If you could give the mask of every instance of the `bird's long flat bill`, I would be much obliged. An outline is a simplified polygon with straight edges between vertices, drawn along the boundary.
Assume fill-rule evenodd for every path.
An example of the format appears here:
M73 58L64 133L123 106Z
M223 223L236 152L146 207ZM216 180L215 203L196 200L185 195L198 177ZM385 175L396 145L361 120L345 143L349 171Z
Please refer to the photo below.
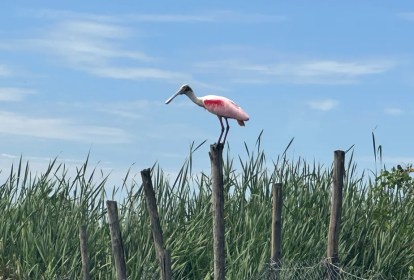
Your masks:
M166 99L165 104L169 104L174 98L180 94L180 91L179 91L176 93L167 100Z

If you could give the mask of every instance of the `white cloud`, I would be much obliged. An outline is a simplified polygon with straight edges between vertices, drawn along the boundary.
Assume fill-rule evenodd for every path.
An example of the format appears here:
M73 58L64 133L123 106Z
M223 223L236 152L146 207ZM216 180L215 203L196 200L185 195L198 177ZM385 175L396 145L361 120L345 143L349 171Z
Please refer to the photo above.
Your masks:
M129 142L129 137L126 132L118 128L103 126L87 125L79 124L67 119L49 118L37 118L0 110L0 134L6 134L28 136L51 139L58 139L62 140L98 143L122 143Z
M393 164L403 164L401 165L410 164L414 164L414 157L395 156L395 157L390 156L386 156L382 158L384 163Z
M261 63L253 63L237 60L228 60L211 61L195 64L200 69L210 71L216 71L218 69L231 77L234 82L247 83L278 83L283 82L287 83L314 84L343 84L356 83L361 77L385 72L392 68L394 63L390 61L351 61L319 60L305 61L286 63L287 62L259 64Z
M70 67L83 71L96 76L117 79L141 80L152 79L171 81L181 80L194 81L189 74L161 69L153 66L156 59L140 51L126 49L122 44L132 37L133 32L128 28L116 24L102 23L97 21L85 20L67 20L59 23L40 37L35 39L24 40L15 44L30 46L31 50L46 52L63 59L64 63ZM129 66L117 66L125 62L127 62ZM151 62L151 67L145 66Z
M19 157L17 155L13 155L5 153L2 153L0 156L4 157L5 158L14 159Z
M17 168L21 157L22 168L23 168L22 172L25 172L26 164L28 165L30 174L32 180L45 172L53 161L56 160L53 171L57 171L56 175L60 176L65 169L66 178L76 178L79 168L85 164L86 160L86 154L84 159L79 159L68 157L61 157L56 155L48 156L30 156L22 155L0 154L1 159L0 164L0 182L6 181L10 175L12 166L17 173ZM87 177L91 176L94 169L102 172L94 172L94 180L100 180L110 173L110 177L108 177L107 186L118 184L125 176L127 168L123 168L123 175L120 170L116 170L113 173L114 167L110 162L102 161L97 162L89 157L88 167L86 171L86 175Z
M394 107L388 107L390 108L386 108L385 111L386 114L395 116L403 114L405 112L402 109Z
M120 109L114 108L99 108L98 111L101 112L115 116L116 116L129 119L143 119L145 118L142 114L135 112L128 111Z
M398 13L397 16L402 19L412 21L414 21L414 12L401 12L403 13Z
M327 100L311 101L308 104L311 109L323 111L327 111L331 110L337 106L338 106L338 101L330 99L325 99Z
M89 71L94 74L98 76L119 79L139 80L146 79L157 79L174 81L181 80L191 80L191 76L179 72L169 71L153 68L126 67L102 67L100 68L90 68Z
M399 164L403 166L409 164L414 164L414 157L394 156L384 156L382 159L382 163L388 166L387 167L387 168L391 168L391 167L396 165ZM375 160L374 156L360 156L362 157L358 157L354 160L357 162L359 161L364 162L374 163L376 161Z
M36 92L36 91L29 89L20 88L8 87L0 87L0 101L22 101L26 95L32 94Z
M78 19L100 21L105 21L107 22L114 21L118 18L114 16L93 14L89 13L84 13L76 12L68 10L44 9L29 9L21 11L22 16L33 17L42 19L61 20L74 19Z
M70 65L77 67L85 67L92 66L96 67L109 63L111 58L123 58L141 61L150 61L153 59L142 52L123 49L118 43L124 39L127 39L130 35L129 29L120 26L90 21L83 21L75 20L73 21L66 21L60 23L47 33L45 37L29 41L39 50L41 49L49 51L64 58Z
M138 14L126 15L126 18L132 20L136 21L153 22L165 22L169 23L174 22L238 22L243 23L266 22L285 21L287 16L281 16L250 13L245 13L234 11L211 11L206 13L200 14L194 14L190 15L186 14Z
M335 76L352 77L364 75L375 74L383 72L390 67L389 63L379 62L342 62L327 60L316 61L307 62L298 65L294 68L296 73L303 77L310 76Z
M102 15L87 13L82 13L65 10L60 10L43 9L39 10L26 10L27 15L41 18L58 19L76 19L91 20L107 22L145 22L168 23L191 23L230 22L250 23L259 22L272 22L285 21L288 17L281 15L276 15L252 13L247 13L235 11L225 10L208 11L203 13L183 14L172 13L156 14L139 14L135 13L114 15Z
M162 102L155 102L148 100L143 99L129 102L119 102L113 103L107 104L109 103L92 104L90 105L91 109L95 109L100 112L128 119L144 119L148 116L148 111L154 111L154 108L160 107L162 105L166 105ZM84 107L84 104L80 105Z
M52 161L56 158L58 162L74 164L83 165L81 164L85 163L85 159L62 158L60 158L56 156L52 158L52 157L29 156L18 155L14 155L5 153L1 153L0 156L5 158L12 159L20 159L21 156L23 161L49 162Z

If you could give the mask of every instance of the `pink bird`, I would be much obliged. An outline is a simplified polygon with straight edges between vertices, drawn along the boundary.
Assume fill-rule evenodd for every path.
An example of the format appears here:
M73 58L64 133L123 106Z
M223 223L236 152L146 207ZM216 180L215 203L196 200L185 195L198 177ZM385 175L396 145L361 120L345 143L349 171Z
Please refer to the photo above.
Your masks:
M176 96L184 94L188 96L193 102L199 106L204 108L210 112L218 116L221 126L221 133L217 143L219 144L222 137L225 129L222 120L223 117L226 122L226 131L224 137L223 144L225 143L228 132L230 128L228 122L228 118L237 120L237 121L240 126L245 126L244 122L249 120L249 117L247 113L233 101L225 97L213 95L209 95L201 97L196 97L193 91L189 85L185 84L177 92L164 103L169 104Z

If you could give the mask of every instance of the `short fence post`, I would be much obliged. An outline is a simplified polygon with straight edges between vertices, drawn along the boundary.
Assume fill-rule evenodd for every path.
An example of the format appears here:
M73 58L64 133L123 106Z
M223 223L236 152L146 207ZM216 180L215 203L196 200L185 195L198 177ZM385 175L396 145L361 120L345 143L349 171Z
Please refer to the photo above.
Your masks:
M110 230L112 249L116 268L117 280L126 280L127 278L126 268L126 264L124 256L123 244L122 242L121 233L118 216L118 210L116 201L109 201L108 199L107 203L108 215L108 219Z
M340 270L339 269L339 256L338 249L339 245L340 229L341 220L342 202L342 193L345 169L344 165L345 159L345 152L338 150L334 152L333 182L332 185L331 208L330 220L328 236L327 253L326 267L327 279L332 280L339 279Z
M80 240L80 249L82 265L82 270L83 280L90 280L90 264L87 246L87 230L86 225L82 224L80 226L79 238Z
M156 201L155 192L153 188L151 177L151 169L145 169L141 171L141 174L148 212L149 212L151 228L157 257L160 266L161 280L170 280L172 276L171 275L171 262L170 253L164 249L163 234L159 218Z
M282 198L282 183L274 183L272 190L273 195L272 208L272 225L271 248L271 260L273 268L279 269L281 265L282 253L282 210L282 205L283 201ZM277 271L272 279L278 279L278 271Z
M210 150L209 154L211 163L212 196L213 225L214 267L214 280L225 280L225 243L224 204L224 194L223 171L223 163L222 154L224 146L222 143L210 145Z

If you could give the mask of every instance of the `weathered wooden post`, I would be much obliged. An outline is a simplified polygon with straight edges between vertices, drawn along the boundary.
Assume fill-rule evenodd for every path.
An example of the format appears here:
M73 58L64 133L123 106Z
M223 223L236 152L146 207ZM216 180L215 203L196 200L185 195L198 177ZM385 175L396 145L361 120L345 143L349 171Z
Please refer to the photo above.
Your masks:
M171 280L172 278L172 271L171 256L169 250L164 249L162 253L161 260L161 265L160 263L161 269L161 274L162 280Z
M223 171L223 166L222 153L225 145L220 143L211 145L209 154L211 163L212 198L213 226L214 267L214 280L225 280L225 236L224 213L224 194Z
M282 206L283 202L282 197L282 183L274 183L273 186L272 216L272 226L271 249L271 260L272 264L276 269L280 268L282 256L282 215ZM278 279L278 273L276 273L272 279Z
M82 271L83 279L86 280L90 280L90 263L87 246L87 229L86 225L82 224L80 226L79 238L80 240L80 248L82 267Z
M127 280L126 264L124 256L123 244L122 242L121 233L118 216L118 210L116 201L111 201L107 200L108 218L109 223L112 248L115 263L117 278L117 280Z
M146 199L147 208L149 213L151 228L157 257L160 266L161 280L170 280L172 275L171 270L171 262L170 253L164 249L163 236L162 228L161 227L157 207L156 201L155 192L153 188L151 177L151 173L150 169L145 169L141 171L141 175L143 183L144 192Z
M334 280L339 279L340 274L339 265L339 256L338 249L339 245L340 229L341 220L342 202L342 194L344 177L345 169L344 165L345 159L345 152L338 150L334 152L333 182L332 185L331 208L329 229L328 236L326 268L327 279Z

